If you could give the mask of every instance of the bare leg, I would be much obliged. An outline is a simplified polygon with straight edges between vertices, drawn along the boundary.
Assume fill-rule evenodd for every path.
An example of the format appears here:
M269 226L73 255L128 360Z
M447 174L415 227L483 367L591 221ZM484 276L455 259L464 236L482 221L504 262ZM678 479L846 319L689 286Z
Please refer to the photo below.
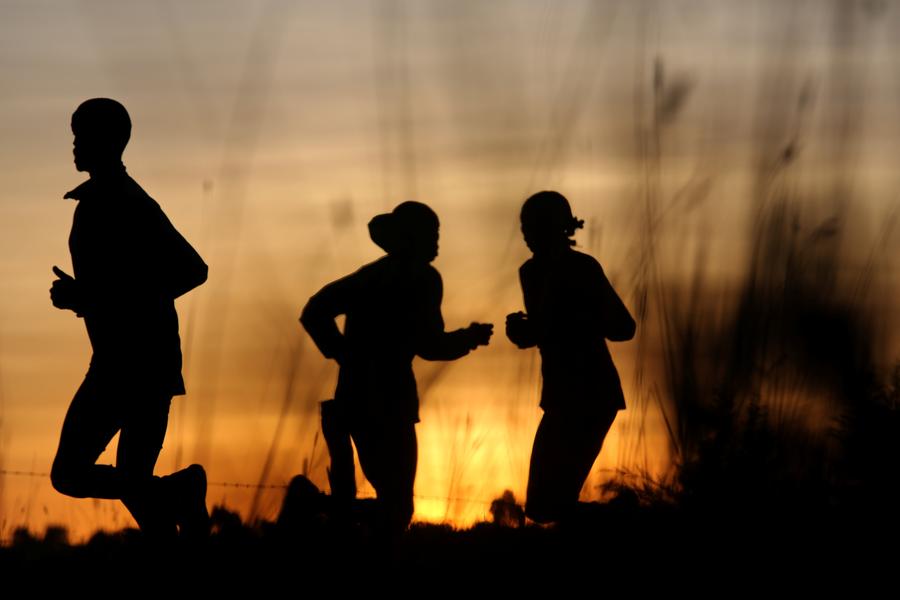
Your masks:
M174 530L174 522L169 528L160 510L151 510L151 506L159 506L156 490L159 478L153 478L153 471L165 435L170 397L158 395L123 399L119 397L115 388L89 373L75 395L67 413L62 429L59 446L51 471L51 480L56 490L72 497L87 498L121 499L134 517L142 530L154 536L170 535ZM121 430L116 466L95 464L116 433Z
M328 474L331 487L331 495L340 510L348 510L356 496L355 469L351 435L347 417L335 400L326 400L321 406L322 431L330 454L331 464Z
M65 495L81 498L121 499L126 486L121 473L113 466L95 464L98 459L121 426L121 419L116 406L100 393L100 387L92 376L88 376L75 394L63 424L58 450L51 471L51 480L55 489Z
M531 460L526 497L526 514L531 519L543 523L557 521L566 516L576 507L581 489L601 449L605 437L615 418L616 410L605 414L591 415L573 415L545 413L536 433Z
M375 488L382 514L383 524L386 529L393 532L402 532L410 523L414 510L413 493L417 462L417 441L414 423L379 423L353 427L353 439L356 444L361 467L365 476Z
M150 396L130 399L133 403L125 413L117 450L117 468L125 484L122 500L140 526L142 530L155 536L170 537L175 533L175 523L170 500L164 496L159 478L152 476L166 433L171 396Z

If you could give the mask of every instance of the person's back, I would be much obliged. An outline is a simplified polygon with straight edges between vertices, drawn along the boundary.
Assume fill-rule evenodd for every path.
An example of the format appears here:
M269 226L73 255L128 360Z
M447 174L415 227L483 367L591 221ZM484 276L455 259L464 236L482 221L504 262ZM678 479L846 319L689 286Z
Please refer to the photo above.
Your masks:
M79 284L82 305L80 309L93 348L92 369L109 377L130 381L138 378L174 396L185 392L181 372L182 360L174 298L205 280L206 266L197 254L173 227L159 206L123 169L88 180L65 196L77 201L69 243L75 278Z

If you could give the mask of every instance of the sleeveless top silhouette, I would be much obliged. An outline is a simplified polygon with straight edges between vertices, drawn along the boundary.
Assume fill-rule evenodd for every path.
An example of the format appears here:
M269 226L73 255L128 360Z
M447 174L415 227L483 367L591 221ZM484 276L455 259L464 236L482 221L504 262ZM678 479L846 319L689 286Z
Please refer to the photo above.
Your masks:
M524 263L519 271L527 315L542 358L543 383L540 406L545 412L595 413L625 409L625 404L620 380L605 340L628 339L633 328L633 320L606 277L598 261L589 255L568 249L555 257L533 257Z

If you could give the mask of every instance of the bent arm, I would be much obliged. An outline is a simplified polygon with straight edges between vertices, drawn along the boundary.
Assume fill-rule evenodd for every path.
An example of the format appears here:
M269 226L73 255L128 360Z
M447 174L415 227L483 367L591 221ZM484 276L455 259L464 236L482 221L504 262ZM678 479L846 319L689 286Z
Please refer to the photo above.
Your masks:
M149 264L155 280L146 284L157 288L164 297L174 299L183 295L206 282L208 275L208 267L198 253L174 226L158 205L152 203L136 218L147 221L148 225L144 226L148 238L142 241L146 248L146 255L141 258ZM139 223L136 227L140 229Z
M428 279L418 321L416 343L416 354L424 359L434 361L442 360L444 361L455 360L466 355L477 345L474 341L471 327L447 332L443 330L445 326L441 311L442 293L442 281L439 274L435 270Z
M172 298L177 298L183 295L206 282L208 277L208 267L196 251L179 232L172 227L170 234L172 239L174 259L171 275L167 282L168 291Z
M348 277L327 285L310 298L303 310L299 320L316 345L325 357L339 362L343 361L345 341L344 337L339 329L335 320L338 315L347 313L351 283Z
M515 313L507 316L507 334L509 339L521 349L527 349L538 345L547 339L550 326L545 305L546 293L541 291L538 279L533 268L529 268L529 262L519 268L519 277L526 313Z
M479 341L479 338L490 339L490 325L478 323L473 323L467 327L441 333L419 348L417 354L426 360L455 360L464 356L481 345L486 345L487 341Z

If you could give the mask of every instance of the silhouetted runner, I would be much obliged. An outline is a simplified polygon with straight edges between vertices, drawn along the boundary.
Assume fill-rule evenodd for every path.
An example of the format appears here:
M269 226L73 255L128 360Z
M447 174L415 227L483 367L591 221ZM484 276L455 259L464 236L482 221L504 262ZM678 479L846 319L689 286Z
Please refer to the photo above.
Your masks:
M121 499L145 534L154 540L174 537L179 526L183 536L197 538L209 533L209 517L205 503L206 476L202 467L196 464L163 479L152 475L165 435L171 396L185 394L175 299L205 282L208 266L169 221L157 203L126 173L121 157L130 136L131 120L124 106L114 100L100 98L84 101L72 115L75 169L88 172L90 178L64 196L77 201L69 241L74 277L53 266L57 278L50 291L54 307L71 310L84 320L93 351L88 371L68 410L51 473L52 485L61 493L76 497ZM120 432L115 466L95 464L116 433Z
M531 196L523 205L521 213L522 232L533 257L523 264L519 272L527 314L519 312L507 315L506 330L508 338L520 348L539 347L542 359L543 386L540 405L544 412L535 437L530 467L526 501L526 516L537 522L557 521L568 516L577 505L579 494L618 410L626 408L619 378L605 340L624 341L634 337L635 322L607 279L599 263L592 257L571 249L575 242L571 238L584 222L574 218L567 200L557 192L544 191Z
M412 363L416 355L428 360L454 360L489 342L493 325L473 323L467 328L445 333L441 311L442 283L440 275L430 264L438 254L439 221L436 214L425 204L410 201L400 204L390 213L376 216L369 224L370 235L375 243L387 251L387 255L350 275L328 285L312 297L304 309L300 320L324 356L337 360L340 370L333 405L328 405L323 417L334 419L337 411L341 413L356 446L363 473L373 486L382 509L381 525L391 532L403 531L413 516L413 490L417 459L415 423L419 421L417 392ZM335 318L346 314L344 333L338 329Z

